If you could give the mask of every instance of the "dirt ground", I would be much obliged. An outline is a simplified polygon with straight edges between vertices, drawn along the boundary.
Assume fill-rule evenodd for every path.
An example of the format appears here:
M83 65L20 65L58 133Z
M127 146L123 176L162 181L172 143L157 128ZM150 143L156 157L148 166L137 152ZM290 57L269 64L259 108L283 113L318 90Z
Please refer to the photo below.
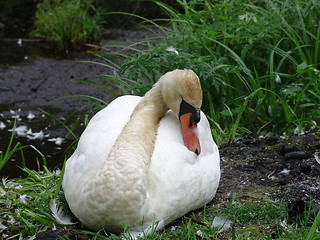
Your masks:
M285 138L272 137L262 138L243 139L233 143L225 144L220 146L222 177L217 196L222 199L227 199L233 192L240 196L249 196L261 198L282 199L290 201L299 200L307 201L316 200L319 204L320 196L320 162L317 155L320 150L320 137L319 132L310 132L303 135L296 135Z
M312 131L304 134L291 136L287 138L273 137L241 139L236 142L220 145L221 165L221 183L213 203L217 204L223 201L227 201L235 192L238 197L247 196L276 199L285 199L293 203L293 211L300 207L294 203L314 201L320 205L320 163L318 156L320 149L320 131ZM76 98L70 98L52 102L53 99L75 94L84 94L100 98L108 102L112 99L112 95L91 84L75 82L69 79L83 78L92 80L94 75L103 74L112 74L112 70L96 65L78 62L78 60L96 60L92 55L81 53L69 59L38 57L27 57L22 63L0 67L0 121L6 122L12 118L12 109L20 109L21 121L28 124L27 115L31 110L37 115L41 115L39 107L52 111L61 117L83 106L84 102ZM116 41L131 42L149 34L133 31L114 32ZM48 127L44 130L54 136L60 136L63 131L59 128L51 128L53 119L45 116L35 121L35 125ZM35 239L51 239L49 235L57 236L58 233L49 233L45 236L38 235ZM62 147L50 151L61 152ZM8 129L1 129L0 134L4 133ZM102 81L96 78L97 81Z

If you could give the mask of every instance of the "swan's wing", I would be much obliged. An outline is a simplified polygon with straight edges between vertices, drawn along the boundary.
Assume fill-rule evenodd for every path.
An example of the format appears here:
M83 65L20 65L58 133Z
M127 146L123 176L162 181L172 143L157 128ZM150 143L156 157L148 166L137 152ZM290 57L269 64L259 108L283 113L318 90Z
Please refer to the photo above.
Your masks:
M84 183L88 182L102 167L111 149L124 126L128 121L135 106L137 105L141 98L136 96L123 96L114 100L106 107L93 116L88 125L80 137L77 148L70 158L67 160L66 165L63 183L63 188L67 199L78 199L75 195L80 193ZM72 204L71 200L68 204Z

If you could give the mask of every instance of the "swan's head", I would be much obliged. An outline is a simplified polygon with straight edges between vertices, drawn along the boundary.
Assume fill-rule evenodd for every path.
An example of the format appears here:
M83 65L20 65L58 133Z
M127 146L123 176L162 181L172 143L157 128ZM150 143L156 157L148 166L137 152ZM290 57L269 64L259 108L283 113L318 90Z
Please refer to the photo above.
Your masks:
M201 149L198 136L197 129L197 124L200 120L200 110L202 102L202 91L200 81L197 75L191 70L175 70L165 74L165 75L161 77L162 95L165 103L179 118L181 124L184 141L185 145L191 151L200 154Z

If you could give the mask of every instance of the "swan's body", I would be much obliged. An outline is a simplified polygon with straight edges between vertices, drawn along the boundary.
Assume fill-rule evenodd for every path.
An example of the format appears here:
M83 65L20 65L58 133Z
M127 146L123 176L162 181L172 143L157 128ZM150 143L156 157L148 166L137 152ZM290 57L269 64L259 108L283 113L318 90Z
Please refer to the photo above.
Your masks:
M172 91L173 86L166 86L164 82L172 82L179 78L198 78L191 70L176 70L163 76L158 82L143 98L135 96L127 96L119 97L93 117L81 137L76 150L67 161L63 183L63 187L66 198L72 212L86 226L95 230L105 229L106 231L121 232L126 225L132 229L146 228L159 221L159 228L192 210L202 207L214 197L219 183L220 175L220 161L218 149L212 138L208 121L202 112L197 128L201 150L196 146L192 151L185 146L180 123L177 117L181 103L181 97L192 106L200 109L202 98L201 86L198 90L183 90L177 94L170 94L164 97L164 91ZM181 85L192 85L189 80ZM196 99L201 91L200 101ZM174 111L167 111L169 106ZM165 101L176 102L169 104Z

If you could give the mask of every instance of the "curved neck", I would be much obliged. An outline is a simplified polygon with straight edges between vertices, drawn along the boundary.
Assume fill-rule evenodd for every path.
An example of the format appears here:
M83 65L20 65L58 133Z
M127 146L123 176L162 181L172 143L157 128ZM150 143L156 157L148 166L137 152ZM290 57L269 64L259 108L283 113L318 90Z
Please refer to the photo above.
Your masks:
M128 122L117 139L115 144L111 151L118 151L119 149L117 146L121 145L122 147L120 149L124 149L122 154L129 155L133 152L140 156L136 159L132 159L133 156L128 156L127 160L130 161L134 160L136 162L141 160L144 164L148 164L151 158L153 152L158 130L159 123L161 119L165 114L168 110L168 108L165 104L162 97L159 87L156 86L147 93L141 100L135 108Z
M112 148L106 160L106 163L97 176L96 180L92 181L94 186L89 185L91 189L98 189L100 185L107 189L113 189L112 202L105 201L106 212L111 215L119 214L119 212L127 213L118 218L124 219L124 225L127 219L129 223L141 224L141 218L147 209L146 197L147 195L147 173L152 155L154 150L154 146L156 141L159 123L161 119L167 111L168 107L164 103L161 93L160 85L156 84L154 88L149 91L141 100L135 108L128 122L123 129ZM115 202L120 203L129 198L131 204L124 209L123 204L115 205ZM96 195L91 195L87 198L94 198Z

